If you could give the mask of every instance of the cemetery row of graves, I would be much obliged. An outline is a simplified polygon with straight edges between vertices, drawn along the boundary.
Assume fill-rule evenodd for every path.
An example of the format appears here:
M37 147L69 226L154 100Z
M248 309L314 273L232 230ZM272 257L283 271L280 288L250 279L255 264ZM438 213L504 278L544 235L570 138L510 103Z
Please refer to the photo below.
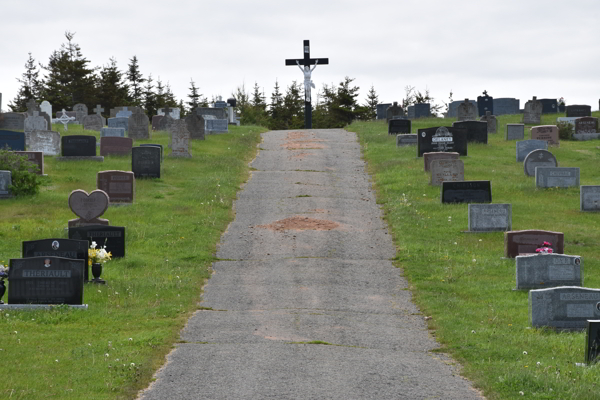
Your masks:
M0 347L2 356L16 361L4 367L7 377L0 392L0 397L37 398L41 395L62 398L102 398L129 397L149 383L153 373L162 363L186 320L197 307L203 281L208 278L218 239L232 217L232 202L240 185L247 176L247 162L254 156L261 129L254 127L238 127L235 120L229 121L229 105L196 109L194 115L179 120L177 110L165 109L151 121L135 109L124 107L107 111L105 122L101 105L91 114L77 115L78 105L71 111L41 112L42 105L31 104L28 114L10 113L0 115L2 146L24 155L36 165L41 186L38 194L31 196L13 196L10 191L10 170L2 173L3 185L0 252L0 264L8 265L8 279L1 278L4 288L0 330L5 340ZM39 121L40 116L46 121L46 116L55 115L50 126ZM101 257L103 247L112 257ZM55 305L52 309L36 309L49 304Z
M398 248L397 265L402 268L414 290L414 295L437 339L465 366L464 371L491 398L596 398L599 377L595 363L600 342L600 254L597 250L600 234L597 228L600 208L600 148L597 113L592 114L590 105L566 106L562 114L556 108L545 112L543 103L533 97L519 114L518 102L514 111L497 116L488 108L468 99L456 105L456 119L415 118L396 104L384 104L378 116L387 124L355 122L347 129L358 132L366 159ZM559 137L560 123L571 125L574 133L567 141Z

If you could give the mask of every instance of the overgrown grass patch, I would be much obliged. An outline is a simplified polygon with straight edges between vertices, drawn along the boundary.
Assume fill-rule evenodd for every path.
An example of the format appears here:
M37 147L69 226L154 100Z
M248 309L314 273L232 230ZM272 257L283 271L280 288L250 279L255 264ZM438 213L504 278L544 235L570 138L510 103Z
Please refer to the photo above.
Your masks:
M134 398L138 390L146 386L174 344L184 323L198 307L203 283L210 277L210 268L220 236L233 218L232 203L239 187L249 176L248 162L254 157L263 128L253 126L231 127L229 134L207 135L205 141L190 141L192 159L168 158L168 135L164 132L152 132L152 139L134 143L158 143L164 145L165 155L160 179L137 179L134 205L110 207L103 216L113 225L126 227L126 258L113 260L105 265L102 276L108 285L85 285L84 300L89 306L88 311L72 310L62 307L50 311L6 312L0 314L0 357L3 361L3 381L0 398L23 399L57 398L64 399L101 399ZM67 221L76 217L69 209L67 201L71 190L83 189L89 192L96 188L96 172L104 170L131 170L131 157L108 156L104 162L59 162L53 157L45 157L45 176L38 195L4 200L0 203L0 261L7 263L10 258L21 258L21 241L48 238L67 238ZM97 132L80 130L73 126L65 133L60 134L90 134L99 136Z
M584 362L584 332L560 333L545 329L532 329L529 324L527 292L511 290L515 287L515 261L503 259L503 233L463 233L468 227L467 204L444 205L440 204L440 188L429 186L429 173L423 172L423 158L417 158L415 146L396 148L394 135L388 135L386 122L355 122L346 129L358 133L365 159L377 190L377 201L382 205L397 248L396 265L402 269L411 286L414 298L424 315L433 317L428 321L431 332L443 346L442 351L450 353L463 364L465 374L491 399L597 399L600 382L600 366L580 367L574 364ZM579 211L579 189L536 189L534 178L525 176L522 163L515 162L515 141L504 141L505 124L520 123L520 115L498 117L498 133L489 135L489 144L469 144L468 157L463 157L466 180L491 180L493 203L512 203L512 230L535 229L559 231L565 233L565 254L581 255L584 260L584 283L586 287L600 287L600 213L584 213ZM549 147L562 167L581 167L581 185L600 185L600 141L561 141L560 147ZM454 119L431 119L413 120L413 130L435 126L450 126ZM543 115L541 124L555 124L559 114ZM525 140L530 138L529 124L526 128Z

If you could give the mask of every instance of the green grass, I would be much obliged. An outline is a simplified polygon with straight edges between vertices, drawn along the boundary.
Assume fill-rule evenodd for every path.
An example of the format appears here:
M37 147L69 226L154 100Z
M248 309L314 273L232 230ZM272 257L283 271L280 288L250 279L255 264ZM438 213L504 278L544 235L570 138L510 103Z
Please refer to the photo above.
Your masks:
M199 308L203 284L210 276L217 244L221 234L233 218L232 203L239 187L249 176L248 162L254 157L263 128L253 126L231 127L229 134L207 135L205 141L190 141L192 159L174 159L167 156L168 135L164 132L152 133L152 139L134 143L162 143L166 152L160 179L137 179L135 205L109 208L103 216L113 225L126 227L126 257L105 264L102 276L108 285L85 285L83 302L89 304L89 311L71 310L61 307L51 311L0 312L0 358L4 377L0 390L0 398L21 399L109 399L134 398L139 389L146 387L179 336L179 332L192 313ZM59 162L52 157L45 157L45 176L39 195L1 201L0 226L0 261L7 265L10 258L21 258L21 241L48 238L67 238L67 221L77 217L68 209L69 192L76 189L91 191L96 188L96 172L104 170L131 170L131 157L109 156L102 162ZM66 134L99 134L71 126Z
M464 365L463 373L490 399L597 399L600 382L600 366L579 367L574 364L584 362L585 334L581 332L559 333L546 329L531 329L528 319L528 295L526 291L515 291L515 261L503 259L503 233L461 233L468 228L467 204L440 205L440 188L429 186L429 174L423 171L423 158L416 158L416 146L396 148L394 136L388 136L386 122L356 122L346 129L358 133L369 171L374 178L378 202L382 205L397 248L396 266L402 269L411 286L414 298L425 316L433 316L428 322L431 332L443 346L440 351L449 353ZM512 230L537 229L565 232L565 254L580 255L584 260L585 287L600 287L600 214L579 212L579 188L559 189L536 189L533 177L525 177L522 163L515 162L515 141L504 141L505 124L520 123L520 115L498 117L498 133L489 135L489 144L469 144L468 157L463 157L466 180L491 180L493 203L512 203ZM562 167L581 167L581 185L600 185L600 141L574 142L561 141L560 147L550 147ZM413 120L412 130L434 126L450 126L455 119L433 119ZM542 124L554 124L558 115L543 115ZM530 139L529 125L524 139Z

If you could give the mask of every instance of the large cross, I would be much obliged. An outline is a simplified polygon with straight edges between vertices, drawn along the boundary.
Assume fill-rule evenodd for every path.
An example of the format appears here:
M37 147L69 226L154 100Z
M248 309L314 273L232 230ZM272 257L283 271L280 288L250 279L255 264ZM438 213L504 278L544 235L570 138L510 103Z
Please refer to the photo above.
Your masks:
M170 114L172 110L168 105L166 105L163 107L163 111L165 115L165 116L169 116L170 118Z
M301 59L286 59L285 62L286 66L301 66L310 68L311 65L327 65L329 62L328 58L310 58L310 49L309 40L304 40L304 57ZM305 129L312 129L312 111L310 91L310 84L312 83L308 77L307 79L307 73L310 78L310 72L305 72L305 86L304 84L305 92Z

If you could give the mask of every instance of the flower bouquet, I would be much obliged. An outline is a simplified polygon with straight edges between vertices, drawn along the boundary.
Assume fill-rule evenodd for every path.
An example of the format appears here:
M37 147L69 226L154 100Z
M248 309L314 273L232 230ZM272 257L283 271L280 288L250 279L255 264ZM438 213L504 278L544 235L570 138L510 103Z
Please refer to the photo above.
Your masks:
M545 241L536 249L536 253L541 254L549 254L553 253L552 243Z

